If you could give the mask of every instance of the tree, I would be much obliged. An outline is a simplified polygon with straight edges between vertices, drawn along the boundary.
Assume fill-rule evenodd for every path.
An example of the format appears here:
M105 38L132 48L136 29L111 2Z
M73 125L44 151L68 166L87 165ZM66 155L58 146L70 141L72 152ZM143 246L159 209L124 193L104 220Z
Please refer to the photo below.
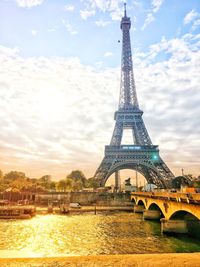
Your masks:
M70 178L66 178L66 186L68 190L72 190L73 184L74 183L72 179Z
M3 173L0 169L0 183L3 179Z
M66 192L67 185L66 180L60 180L57 184L57 189L60 191L62 191Z
M193 182L193 187L198 188L200 188L200 181L197 180Z
M187 178L187 179L192 181L194 178L192 174L188 174L183 176Z
M75 181L81 181L83 186L84 184L85 186L85 184L87 180L85 176L82 171L78 170L74 170L76 171L72 171L69 175L68 174L66 178L70 178Z
M179 177L175 177L172 181L172 187L178 189L182 186L187 186L191 184L191 180L184 176L177 176Z
M55 191L56 189L56 182L52 181L49 183L49 188L51 191Z
M73 184L73 191L78 191L82 189L83 187L83 185L81 181L79 179L77 182L76 180Z
M51 175L45 175L43 176L38 180L39 184L45 188L46 189L51 189L51 184L52 180L51 182L52 179Z
M0 192L2 192L6 189L6 185L4 181L3 173L0 169Z
M99 184L97 180L92 177L92 178L87 179L86 187L93 188L95 189L99 187Z
M25 173L16 171L12 171L4 175L4 179L6 182L10 182L18 179L25 179L26 177Z
M50 183L52 178L51 179L51 175L46 175L42 176L39 180L42 184L46 184Z
M14 180L15 181L10 182L9 186L13 188L16 188L20 190L23 188L27 188L31 186L32 185L31 182L30 183L27 179L23 178L18 178Z
M4 182L3 180L4 187L5 189L9 187L16 188L20 190L25 187L29 186L31 183L26 179L28 179L25 174L26 173L16 171L12 171L4 175Z

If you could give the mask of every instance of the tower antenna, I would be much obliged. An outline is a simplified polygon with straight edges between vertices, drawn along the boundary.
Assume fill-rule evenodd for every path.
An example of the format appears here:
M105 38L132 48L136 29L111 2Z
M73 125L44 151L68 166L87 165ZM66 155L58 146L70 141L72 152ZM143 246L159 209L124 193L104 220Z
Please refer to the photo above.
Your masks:
M126 2L124 2L124 17L126 17Z

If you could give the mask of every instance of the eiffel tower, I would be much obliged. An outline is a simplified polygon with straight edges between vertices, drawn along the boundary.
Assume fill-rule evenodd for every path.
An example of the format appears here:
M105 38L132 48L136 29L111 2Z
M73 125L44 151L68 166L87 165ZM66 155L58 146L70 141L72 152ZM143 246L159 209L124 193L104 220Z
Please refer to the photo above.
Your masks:
M124 15L121 21L120 27L122 31L122 47L121 70L121 79L120 92L119 105L118 109L115 113L114 118L116 122L110 144L105 146L105 155L93 178L98 180L100 186L104 186L108 178L115 172L115 190L118 191L119 187L119 170L124 169L132 169L137 171L145 177L148 183L154 184L160 188L170 188L171 180L175 177L159 155L158 145L153 145L142 118L143 112L139 107L137 97L133 71L132 57L130 37L129 31L131 26L131 22L129 17L127 17L126 10L126 4L124 4ZM124 129L132 129L133 144L127 145L122 145L121 143Z

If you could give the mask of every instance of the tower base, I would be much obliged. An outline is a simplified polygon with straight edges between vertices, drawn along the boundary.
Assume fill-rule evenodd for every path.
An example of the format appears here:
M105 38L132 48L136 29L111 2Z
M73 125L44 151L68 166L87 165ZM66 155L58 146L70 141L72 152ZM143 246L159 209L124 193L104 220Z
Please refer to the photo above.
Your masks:
M144 146L132 145L110 146L105 146L105 155L100 165L95 174L94 178L96 178L100 186L104 186L107 180L113 173L123 169L132 169L137 171L141 173L146 179L148 183L153 184L160 188L171 188L171 181L174 176L159 155L159 151L158 146L154 145Z

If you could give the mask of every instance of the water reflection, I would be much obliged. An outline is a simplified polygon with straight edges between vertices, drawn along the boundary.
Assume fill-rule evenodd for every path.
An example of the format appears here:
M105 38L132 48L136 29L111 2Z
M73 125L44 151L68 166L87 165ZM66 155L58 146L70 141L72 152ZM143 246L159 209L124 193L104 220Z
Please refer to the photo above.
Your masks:
M30 220L24 220L0 221L0 256L6 251L17 251L21 253L22 257L27 256L84 255L111 254L153 253L170 252L179 252L200 251L200 245L197 241L184 237L179 238L160 236L160 224L155 222L143 221L141 214L125 213L114 213L106 216L102 214L95 215L90 214L66 216L56 215L37 216Z

